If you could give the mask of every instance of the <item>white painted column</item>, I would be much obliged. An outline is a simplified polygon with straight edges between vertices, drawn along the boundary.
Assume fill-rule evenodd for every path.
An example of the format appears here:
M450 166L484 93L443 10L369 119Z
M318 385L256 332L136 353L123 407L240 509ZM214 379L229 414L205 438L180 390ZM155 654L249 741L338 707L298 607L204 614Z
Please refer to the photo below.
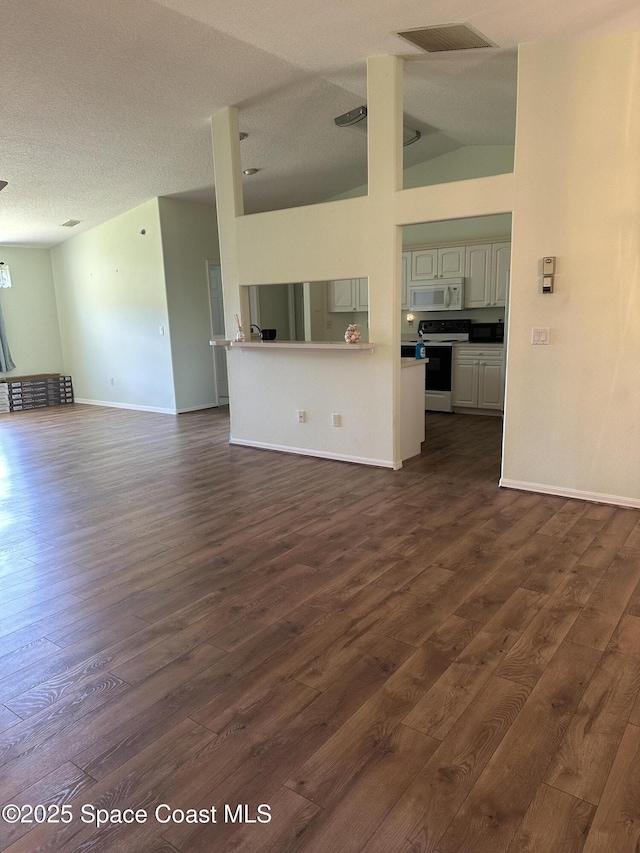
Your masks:
M225 309L225 325L227 337L233 338L236 330L235 314L240 316L245 331L248 335L249 318L248 296L244 296L239 286L238 267L239 263L237 229L237 219L244 215L238 119L238 110L233 107L228 107L215 114L211 120L216 201L223 289Z
M402 189L403 173L402 122L403 112L403 59L393 56L381 56L368 59L368 181L369 213L367 227L369 286L370 339L377 344L376 356L385 360L385 377L389 381L375 390L380 406L389 408L391 415L389 426L390 455L394 459L394 467L401 467L401 428L400 333L401 293L401 262L402 244L401 229L395 224L395 194Z

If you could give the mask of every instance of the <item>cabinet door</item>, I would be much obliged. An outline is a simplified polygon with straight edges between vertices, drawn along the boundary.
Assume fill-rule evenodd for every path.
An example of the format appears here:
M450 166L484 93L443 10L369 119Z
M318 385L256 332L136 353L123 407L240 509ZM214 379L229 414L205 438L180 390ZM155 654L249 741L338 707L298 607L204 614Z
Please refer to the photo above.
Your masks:
M345 280L329 281L327 286L328 312L351 312L355 310L355 283L353 279L343 279Z
M355 286L356 294L356 311L367 311L369 303L368 298L368 278L362 278L355 280L356 288Z
M458 360L454 359L452 375L452 401L453 405L463 407L478 407L478 369L479 365L477 361L462 359Z
M416 281L437 278L438 274L438 249L426 249L417 251L411 253L412 262L411 267L411 280Z
M507 292L511 262L511 242L493 244L492 251L492 285L491 304L495 306L506 306Z
M504 375L502 359L496 359L489 361L482 361L479 363L478 384L478 395L477 404L479 408L495 409L502 410L504 402Z
M402 255L402 271L401 310L409 310L409 284L411 268L411 252L404 252Z
M491 304L492 243L466 246L466 275L464 304L466 308L473 308L484 307Z
M445 278L459 278L465 276L465 246L459 246L457 247L449 247L438 249L438 276Z

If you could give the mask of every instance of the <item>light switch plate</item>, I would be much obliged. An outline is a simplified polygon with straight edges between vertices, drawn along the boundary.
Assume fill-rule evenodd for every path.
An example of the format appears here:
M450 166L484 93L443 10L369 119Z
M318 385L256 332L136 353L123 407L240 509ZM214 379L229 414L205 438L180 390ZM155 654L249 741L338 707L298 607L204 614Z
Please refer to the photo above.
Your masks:
M532 336L531 343L535 345L549 345L549 328L532 328Z
M553 256L548 256L543 259L543 275L553 275L555 272L555 266L556 258Z

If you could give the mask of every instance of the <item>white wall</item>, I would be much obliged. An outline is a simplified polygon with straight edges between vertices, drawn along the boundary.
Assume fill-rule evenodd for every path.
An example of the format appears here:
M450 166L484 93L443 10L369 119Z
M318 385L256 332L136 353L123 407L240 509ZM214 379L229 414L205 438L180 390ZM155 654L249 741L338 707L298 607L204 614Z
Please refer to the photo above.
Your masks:
M389 436L391 432L391 407L384 407L379 395L372 393L372 389L383 387L388 378L385 362L378 354L365 351L323 353L276 349L268 352L232 349L229 355L233 380L233 396L231 400L232 424L231 438L234 442L289 450L294 449L314 455L348 459L382 465L390 465ZM342 415L342 427L332 427L331 418L333 411ZM296 416L298 410L307 411L307 422L299 425ZM380 422L386 424L386 433L378 427Z
M215 208L211 205L167 198L159 198L159 209L167 300L170 325L170 340L177 411L187 411L216 405L214 363L210 344L211 332L207 260L217 261L219 257Z
M12 279L12 288L0 290L0 300L13 360L16 365L15 370L0 376L13 376L43 373L59 373L63 371L63 362L53 277L49 249L6 248L0 249L0 259L9 266Z
M480 217L473 217L435 222L427 222L404 226L402 230L402 243L404 249L446 244L506 240L511 239L511 213L492 216Z
M493 146L465 146L404 170L404 188L407 189L428 185L458 181L512 172L514 164L514 145L497 145Z
M172 412L176 409L172 369L167 303L164 278L158 200L154 199L58 246L51 250L65 372L72 374L76 399L117 406ZM159 335L159 326L164 326L165 334Z
M405 189L471 179L512 172L514 163L514 145L504 145L502 146L465 146L403 170L403 180ZM364 184L331 198L337 200L367 196L368 185Z
M525 44L520 53L516 155L517 188L514 213L504 465L503 478L509 484L569 494L573 491L640 506L640 33L580 40ZM557 255L556 293L541 295L540 260L545 255ZM550 346L531 346L531 327L550 327ZM547 132L540 133L542 116Z
M253 353L232 348L229 355L231 439L258 445L272 444L314 453L399 467L401 463L400 434L400 372L401 226L431 220L490 215L512 210L513 176L506 174L402 191L402 61L394 57L377 57L369 60L368 99L370 108L368 196L281 211L244 216L241 194L237 112L229 108L213 117L214 161L228 335L234 331L234 312L247 313L248 305L241 292L241 285L369 277L369 337L377 345L372 355L319 351L303 354L266 349ZM302 425L295 422L295 411L301 407L313 413L313 420ZM343 414L343 428L331 427L330 412Z
M260 328L276 328L277 340L287 340L291 339L289 311L289 285L284 284L264 286L258 289L260 317Z

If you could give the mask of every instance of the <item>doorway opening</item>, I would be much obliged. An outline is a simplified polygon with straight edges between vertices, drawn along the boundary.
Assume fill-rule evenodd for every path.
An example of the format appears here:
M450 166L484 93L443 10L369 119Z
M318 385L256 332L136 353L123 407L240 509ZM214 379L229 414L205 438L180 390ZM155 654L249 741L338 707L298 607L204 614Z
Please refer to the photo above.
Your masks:
M490 428L494 434L497 426L502 437L507 366L509 293L511 260L511 213L417 224L403 227L403 286L401 320L401 340L407 353L418 340L425 343L428 362L425 374L425 404L428 448L429 426L441 421L457 434L472 430L473 416L496 421Z

